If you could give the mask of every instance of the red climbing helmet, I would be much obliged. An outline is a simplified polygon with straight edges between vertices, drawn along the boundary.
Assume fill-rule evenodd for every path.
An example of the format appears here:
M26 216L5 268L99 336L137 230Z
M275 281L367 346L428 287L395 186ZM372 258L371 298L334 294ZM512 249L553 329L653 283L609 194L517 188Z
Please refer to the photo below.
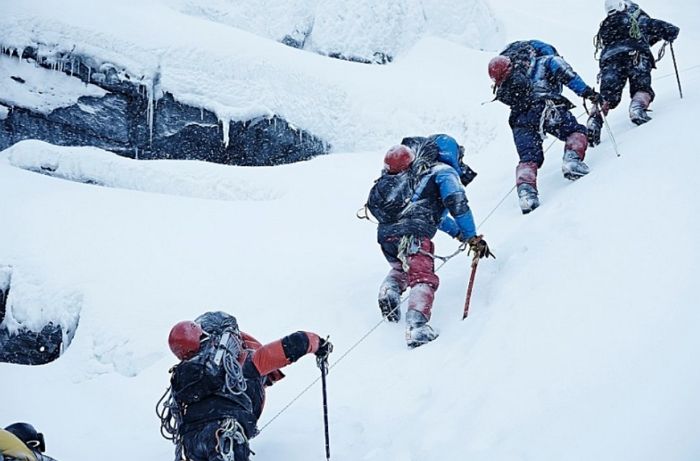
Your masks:
M397 145L390 148L387 152L384 159L384 168L391 174L396 174L408 169L415 158L415 154L412 149L404 145Z
M190 321L181 321L172 328L169 335L168 341L170 349L178 359L183 360L191 358L199 351L200 345L200 340L204 330L197 323Z
M510 74L512 66L511 61L508 57L504 56L497 56L490 61L488 67L488 72L491 79L495 82L496 86L500 86Z

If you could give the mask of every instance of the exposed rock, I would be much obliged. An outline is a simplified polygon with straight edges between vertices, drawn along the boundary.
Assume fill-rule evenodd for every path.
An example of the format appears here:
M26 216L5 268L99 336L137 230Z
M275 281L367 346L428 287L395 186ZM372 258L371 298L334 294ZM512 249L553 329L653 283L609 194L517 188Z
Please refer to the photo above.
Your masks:
M0 328L0 362L11 363L25 365L40 365L48 363L57 359L62 354L63 334L61 327L50 323L37 333L26 329L22 329L11 334L4 328Z
M28 327L16 318L18 302L25 308L32 307L33 315L38 315L36 302L38 298L27 297L26 293L22 295L22 288L15 292L11 306L9 296L13 285L17 285L13 279L13 267L5 265L0 265L0 362L28 365L38 365L45 364L57 359L71 342L78 324L78 314L69 324L61 326L62 321L54 322L45 318L41 319L39 324ZM57 310L52 313L54 319L65 315L64 309L68 308L60 296L43 297L38 311L43 311L45 306L52 304ZM25 284L24 291L29 290L32 294L43 291L35 285L27 287ZM25 311L20 317L26 316Z

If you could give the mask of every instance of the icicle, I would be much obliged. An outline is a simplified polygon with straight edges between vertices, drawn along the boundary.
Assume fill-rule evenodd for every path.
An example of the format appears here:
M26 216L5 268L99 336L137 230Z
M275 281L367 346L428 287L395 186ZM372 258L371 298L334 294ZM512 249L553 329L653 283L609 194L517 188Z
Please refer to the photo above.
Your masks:
M88 65L88 75L87 82L88 84L92 82L91 81L92 67Z
M223 139L223 143L225 148L228 148L230 139L229 134L230 136L230 119L220 119L222 125Z
M149 147L152 147L153 137L153 133L154 111L155 107L154 100L155 96L154 85L153 80L145 87L147 96L147 121L149 133Z
M200 120L203 121L204 117L204 108L202 107L200 107Z

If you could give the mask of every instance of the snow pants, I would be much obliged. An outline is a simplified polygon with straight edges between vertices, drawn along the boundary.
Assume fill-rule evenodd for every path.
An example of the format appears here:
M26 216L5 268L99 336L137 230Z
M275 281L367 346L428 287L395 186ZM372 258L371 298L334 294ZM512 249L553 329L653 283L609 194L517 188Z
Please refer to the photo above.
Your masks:
M227 420L213 421L200 424L191 428L186 432L182 434L183 447L186 457L190 461L231 461L232 459L236 461L249 461L250 451L247 440L242 436L238 436L225 429L229 428L226 424L234 420Z
M551 134L560 140L567 141L572 134L577 133L587 134L587 129L584 125L580 124L566 107L558 105L548 109L545 101L539 101L531 106L528 110L517 114L512 114L509 121L513 134L515 144L521 163L535 162L539 168L543 165L544 159L542 133ZM577 152L582 160L585 155L585 151Z
M623 90L628 80L630 83L630 96L634 96L638 92L647 92L653 101L655 95L651 86L651 72L654 65L650 57L644 54L634 52L631 54L625 53L621 53L600 63L600 92L604 101L608 103L609 108L612 109L618 106L621 100Z
M380 243L383 254L392 267L384 282L388 286L396 287L399 295L410 286L408 310L418 311L425 318L425 322L430 321L435 292L439 285L439 279L435 273L433 256L434 245L430 238L405 236L407 237L390 237ZM416 318L415 316L407 315L407 319Z
M560 105L548 105L546 101L538 101L527 110L519 113L512 113L509 121L520 161L516 169L516 185L528 184L537 189L536 182L537 171L544 163L543 134L551 134L561 140L566 142L565 151L575 151L580 160L584 160L588 143L586 139L587 128L578 122L567 107Z

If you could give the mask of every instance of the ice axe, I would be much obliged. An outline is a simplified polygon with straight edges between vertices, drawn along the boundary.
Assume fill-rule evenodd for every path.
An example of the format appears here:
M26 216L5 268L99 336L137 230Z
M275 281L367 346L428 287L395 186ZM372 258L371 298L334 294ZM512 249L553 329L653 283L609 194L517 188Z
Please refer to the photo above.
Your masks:
M330 449L329 430L328 411L327 390L326 377L328 370L328 364L327 357L320 357L316 360L321 372L323 404L324 433L325 437L325 448L326 460L330 461Z
M466 319L468 315L469 311L471 297L473 289L474 282L479 260L479 255L475 254L472 260L471 267L471 272L468 286L462 320Z

